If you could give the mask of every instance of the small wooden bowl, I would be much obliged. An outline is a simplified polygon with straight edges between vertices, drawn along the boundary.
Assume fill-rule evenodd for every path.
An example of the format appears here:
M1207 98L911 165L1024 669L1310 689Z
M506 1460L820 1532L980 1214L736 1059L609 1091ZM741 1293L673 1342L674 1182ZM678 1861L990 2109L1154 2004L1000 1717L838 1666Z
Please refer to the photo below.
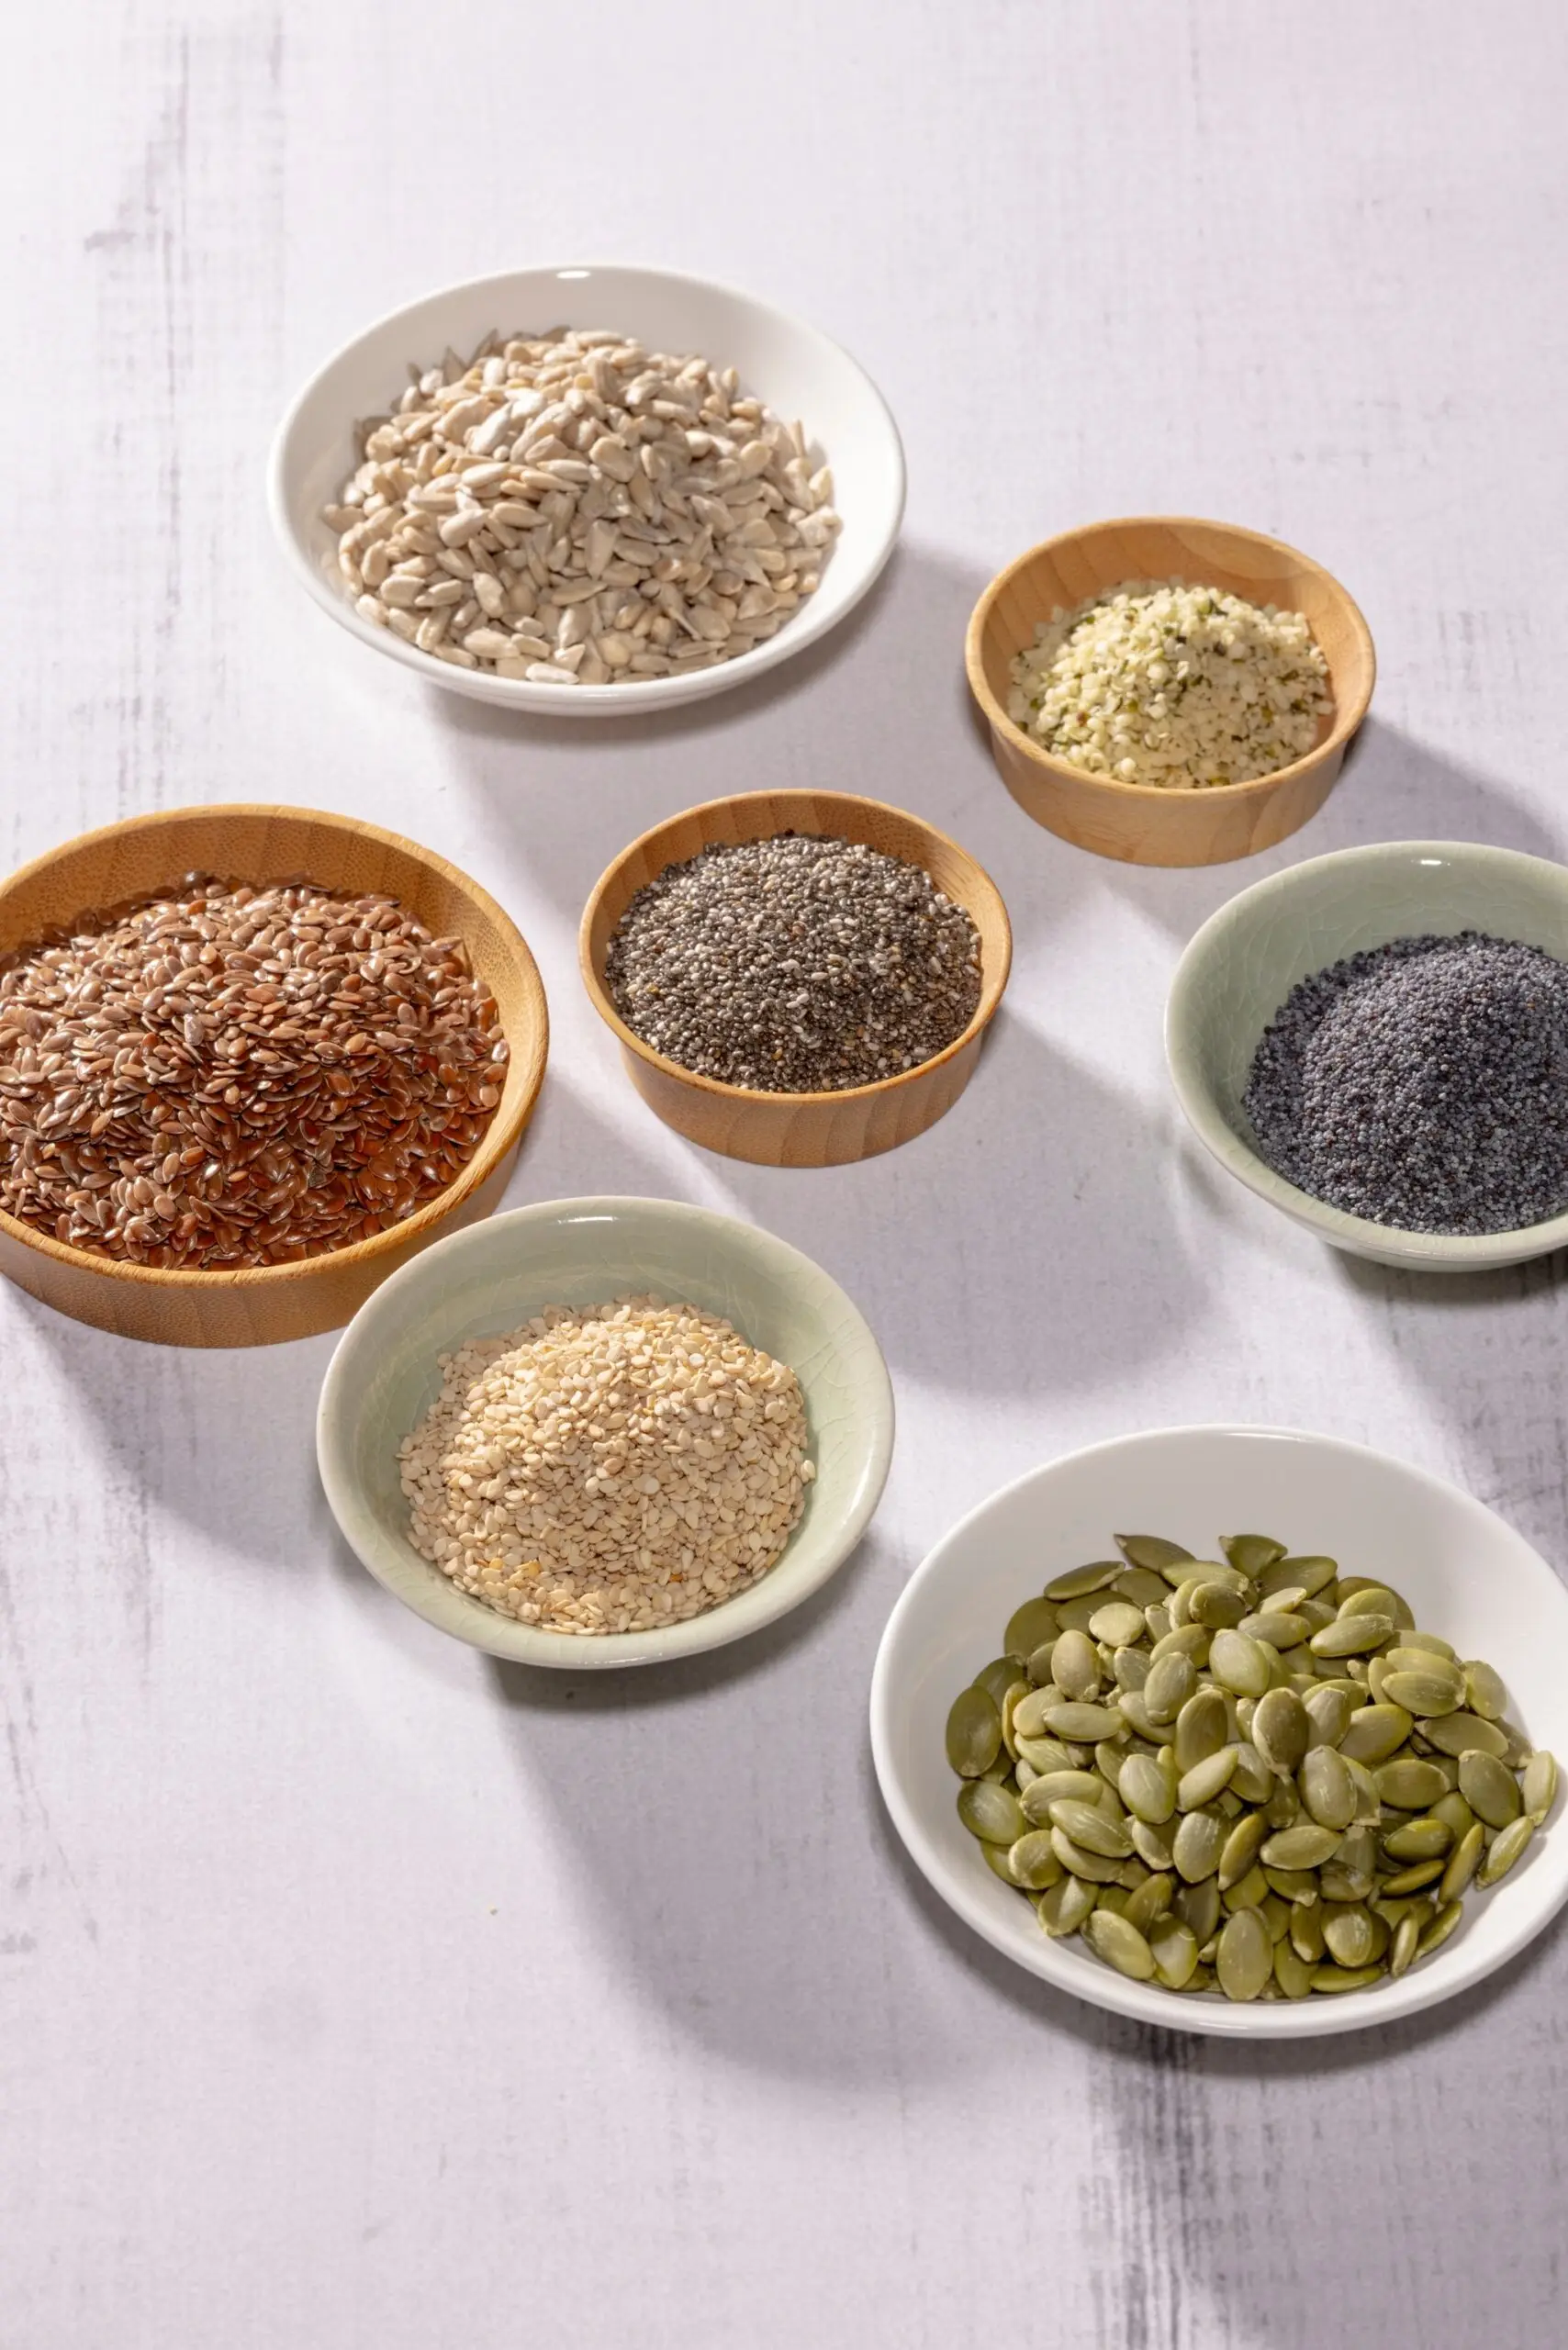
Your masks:
M500 1102L476 1156L453 1183L420 1211L375 1237L301 1262L239 1271L170 1270L121 1262L64 1245L0 1210L0 1272L36 1297L73 1317L126 1337L171 1344L218 1347L266 1344L307 1337L344 1324L380 1281L440 1234L487 1214L498 1203L543 1080L549 1035L544 993L530 951L514 924L490 896L448 861L398 835L348 818L286 806L219 804L142 816L84 834L20 869L0 887L0 957L87 912L170 886L194 870L258 884L303 875L333 890L392 893L436 935L460 935L497 1002L511 1055Z
M1154 866L1194 866L1229 861L1273 845L1295 832L1320 808L1338 777L1347 745L1366 714L1376 674L1371 633L1356 604L1330 574L1298 552L1260 533L1221 523L1181 518L1137 518L1094 524L1045 542L1020 557L992 581L974 609L965 643L969 687L989 724L994 761L1011 795L1036 822L1078 845L1111 858ZM1128 784L1088 772L1047 752L1007 715L1011 661L1034 643L1038 622L1129 582L1172 579L1226 590L1250 601L1304 612L1328 665L1334 704L1310 753L1270 776L1236 785L1182 790Z
M930 1127L953 1105L972 1074L985 1030L1000 1003L1011 965L1011 928L1001 895L985 871L946 835L909 813L859 796L800 790L755 793L720 799L687 811L636 839L606 870L588 901L579 933L579 964L591 1002L619 1040L631 1081L659 1117L689 1139L724 1155L768 1166L816 1167L857 1161L892 1148ZM673 863L687 861L709 845L766 839L788 832L855 841L924 867L943 892L967 911L980 934L982 994L975 1014L962 1034L931 1061L870 1085L834 1091L773 1093L722 1083L689 1070L644 1044L616 1013L603 979L610 938L631 899Z

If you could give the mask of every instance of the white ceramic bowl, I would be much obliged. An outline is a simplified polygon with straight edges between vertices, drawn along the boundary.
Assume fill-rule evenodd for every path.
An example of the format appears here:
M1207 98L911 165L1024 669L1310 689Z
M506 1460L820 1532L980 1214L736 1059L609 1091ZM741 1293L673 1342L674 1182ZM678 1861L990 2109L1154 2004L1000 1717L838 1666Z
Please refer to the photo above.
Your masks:
M1154 1431L1101 1444L1033 1471L972 1512L925 1558L896 1604L880 1644L871 1687L871 1736L877 1772L891 1817L915 1862L941 1897L994 1947L1045 1980L1090 2002L1154 2025L1234 2037L1301 2038L1377 2026L1452 1998L1506 1963L1548 1923L1568 1897L1568 1832L1561 1803L1523 1859L1495 1889L1467 1896L1463 1923L1446 1944L1399 1979L1368 1990L1290 2002L1231 2004L1217 1994L1179 1995L1127 1979L1093 1957L1079 1940L1048 1940L1025 1899L993 1877L955 1809L958 1784L945 1758L944 1728L953 1697L998 1651L1010 1612L1064 1568L1107 1553L1114 1529L1160 1532L1205 1553L1223 1531L1270 1531L1299 1551L1332 1554L1346 1573L1385 1574L1408 1600L1420 1624L1496 1665L1509 1688L1511 1718L1536 1743L1568 1758L1568 1595L1543 1559L1478 1501L1428 1473L1347 1442L1284 1430L1215 1426Z
M349 1324L326 1373L318 1416L318 1459L327 1498L343 1535L367 1569L406 1605L440 1629L503 1659L576 1671L656 1662L727 1644L782 1617L823 1584L853 1550L872 1516L886 1480L893 1437L893 1398L884 1361L868 1325L839 1286L804 1255L763 1230L694 1206L665 1201L610 1197L545 1203L501 1214L432 1246L383 1283ZM762 1581L726 1604L670 1628L587 1638L524 1626L474 1600L420 1557L408 1541L396 1449L440 1393L437 1358L469 1337L511 1331L548 1304L591 1305L628 1292L652 1292L723 1315L749 1340L795 1369L804 1394L816 1476L783 1558Z
M1474 1237L1405 1232L1344 1213L1290 1184L1259 1156L1242 1102L1254 1057L1264 1031L1298 981L1355 953L1414 934L1452 934L1470 928L1538 946L1568 960L1568 867L1521 853L1467 843L1403 842L1342 850L1294 866L1240 892L1201 926L1181 958L1170 988L1165 1021L1167 1058L1175 1091L1194 1133L1226 1170L1275 1209L1336 1248L1387 1265L1439 1272L1478 1271L1521 1262L1568 1246L1568 1214L1520 1229Z
M814 328L740 291L674 271L594 264L514 271L443 289L384 318L344 345L308 382L282 421L270 460L269 499L274 525L294 576L330 616L362 642L437 686L514 709L583 719L662 709L722 692L773 667L827 634L866 594L888 561L897 537L904 499L905 464L896 424L874 384L847 352ZM572 688L507 679L439 662L360 616L341 588L334 535L320 517L358 462L353 431L358 419L386 412L406 386L410 362L435 363L449 346L466 356L490 332L538 330L559 325L617 329L660 351L696 353L737 369L745 386L787 420L801 420L833 474L843 528L818 588L772 638L742 655L693 675L623 685Z

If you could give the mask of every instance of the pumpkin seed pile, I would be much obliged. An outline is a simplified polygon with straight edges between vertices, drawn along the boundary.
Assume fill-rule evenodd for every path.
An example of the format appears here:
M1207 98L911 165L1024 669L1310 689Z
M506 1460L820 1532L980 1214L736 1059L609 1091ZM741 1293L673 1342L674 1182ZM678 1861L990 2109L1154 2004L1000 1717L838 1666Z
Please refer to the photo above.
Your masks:
M1204 1561L1159 1536L1115 1536L1120 1556L1068 1570L1014 1613L999 1655L954 1702L946 1726L946 1755L962 1781L957 1809L994 1874L1026 1895L1053 1939L1079 1934L1098 1958L1129 1976L1182 1993L1215 1990L1235 2002L1348 1993L1398 1976L1455 1932L1470 1886L1491 1886L1517 1863L1554 1803L1558 1767L1506 1720L1506 1693L1495 1670L1417 1627L1410 1607L1394 1588L1260 1534L1222 1538L1223 1560Z

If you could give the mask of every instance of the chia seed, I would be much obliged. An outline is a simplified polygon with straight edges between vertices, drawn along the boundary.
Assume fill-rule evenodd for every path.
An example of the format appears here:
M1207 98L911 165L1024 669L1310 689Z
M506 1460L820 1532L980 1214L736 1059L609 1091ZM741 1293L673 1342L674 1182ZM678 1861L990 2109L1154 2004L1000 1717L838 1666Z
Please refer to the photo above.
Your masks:
M1568 1210L1568 965L1535 947L1467 931L1455 936L1411 936L1355 955L1298 983L1276 1014L1257 1049L1244 1100L1261 1157L1287 1181L1334 1207L1387 1226L1429 1234L1478 1235L1522 1229Z
M879 1081L930 1060L961 1035L978 1009L981 983L979 936L968 913L944 895L921 867L857 843L787 833L766 840L711 845L688 861L670 866L631 900L609 944L605 979L615 1009L642 1041L694 1073L751 1090L790 1092L837 1091Z

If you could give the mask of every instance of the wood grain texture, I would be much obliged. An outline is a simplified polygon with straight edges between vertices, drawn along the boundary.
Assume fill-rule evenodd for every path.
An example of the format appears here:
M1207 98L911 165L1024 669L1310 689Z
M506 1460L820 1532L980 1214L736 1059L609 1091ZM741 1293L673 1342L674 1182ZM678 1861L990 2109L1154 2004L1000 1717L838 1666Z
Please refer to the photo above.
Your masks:
M1568 340L1560 319L1568 16L1541 0L1327 0L1308 11L1212 0L1068 8L986 0L789 0L761 14L690 0L679 18L618 0L572 18L409 0L133 0L122 10L17 12L0 79L7 559L0 568L0 868L116 816L218 799L331 807L429 843L488 888L525 931L551 1000L551 1070L510 1185L511 1203L618 1192L688 1198L778 1231L842 1281L887 1351L900 1422L889 1489L863 1551L787 1626L661 1677L500 1672L412 1619L333 1542L312 1463L314 1404L332 1340L235 1351L131 1347L0 1285L0 2343L22 2350L940 2350L1012 2322L1002 2271L1041 2280L1021 2323L1089 2350L1540 2350L1561 2335L1568 2107L1568 1930L1424 2027L1259 2056L1123 2026L1041 1992L930 1905L889 1835L867 1758L866 1689L881 1624L919 1558L996 1485L1078 1444L1180 1421L1260 1419L1363 1439L1468 1485L1562 1566L1568 1558L1568 1326L1562 1259L1458 1284L1347 1264L1209 1170L1169 1095L1160 1014L1182 946L1240 884L1317 851L1393 837L1484 839L1560 859L1568 852L1560 685L1568 574L1540 557L1568 501ZM281 573L261 490L269 437L292 390L363 322L443 281L574 254L660 263L749 286L846 341L889 396L911 459L905 542L859 617L761 690L604 729L509 722L367 659ZM964 842L1004 891L1016 949L1007 997L958 1111L881 1158L801 1174L695 1149L640 1101L577 975L577 923L595 879L633 837L695 802L751 789L844 789L897 802ZM965 623L987 581L1018 551L1099 515L1229 515L1310 551L1355 590L1378 642L1378 697L1337 789L1302 833L1244 867L1158 870L1083 855L1026 819L998 779L961 673Z
M625 1070L642 1096L667 1125L706 1148L758 1164L802 1169L845 1164L879 1155L923 1133L951 1108L973 1073L986 1030L1000 1005L1011 967L1012 937L1006 909L993 882L975 860L937 828L898 809L852 794L800 791L748 793L707 802L653 828L629 845L599 878L585 907L579 935L579 965L590 1001L620 1042ZM636 893L672 865L689 860L711 845L766 839L785 832L846 839L924 868L946 896L969 912L980 942L981 993L973 1018L946 1048L916 1068L879 1082L834 1092L771 1094L713 1080L686 1069L649 1046L621 1019L603 979L609 946L620 919Z
M1194 519L1144 517L1092 524L1057 537L1021 554L991 583L972 614L965 645L969 683L990 729L992 755L1010 793L1035 821L1075 845L1123 861L1157 866L1197 866L1227 862L1284 841L1319 811L1338 775L1347 747L1368 711L1376 675L1371 632L1350 596L1321 565L1259 532ZM1131 582L1176 578L1304 614L1327 661L1334 700L1310 752L1282 769L1248 782L1187 792L1125 783L1091 773L1048 753L1007 715L1011 662L1054 614Z
M193 871L257 885L302 878L343 895L391 894L436 937L461 936L474 971L494 996L511 1052L501 1098L478 1149L453 1183L412 1215L371 1239L298 1262L237 1271L172 1270L116 1260L65 1245L0 1209L0 1273L54 1309L126 1338L204 1347L274 1344L341 1327L381 1279L441 1234L491 1210L500 1198L543 1081L549 1038L543 988L526 942L495 901L448 860L364 821L288 807L230 805L163 811L98 829L38 858L0 885L0 957L78 918L173 887Z

